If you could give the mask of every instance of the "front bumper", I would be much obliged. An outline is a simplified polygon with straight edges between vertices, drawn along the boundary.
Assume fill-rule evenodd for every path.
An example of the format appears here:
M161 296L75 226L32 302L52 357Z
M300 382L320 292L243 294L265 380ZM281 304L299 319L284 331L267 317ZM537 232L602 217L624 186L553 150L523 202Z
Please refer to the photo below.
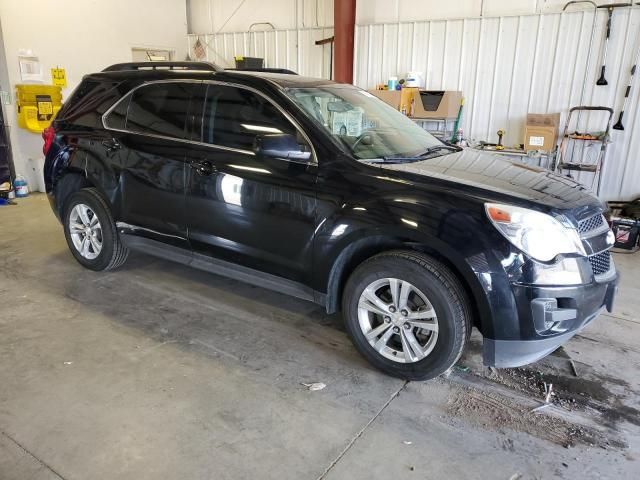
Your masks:
M495 339L485 338L483 342L483 360L486 365L505 368L522 366L536 361L546 356L566 342L600 314L604 308L611 313L619 281L619 273L615 273L605 281L597 281L584 285L565 287L545 287L533 285L513 285L513 291L520 319L520 325L528 325L526 329L521 331L518 339Z

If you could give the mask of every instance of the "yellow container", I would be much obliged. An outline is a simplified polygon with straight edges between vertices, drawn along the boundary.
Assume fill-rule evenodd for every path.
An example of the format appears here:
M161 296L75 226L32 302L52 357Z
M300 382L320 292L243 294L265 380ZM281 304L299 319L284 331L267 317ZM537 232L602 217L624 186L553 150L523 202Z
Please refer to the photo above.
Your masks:
M18 126L34 133L41 133L51 122L62 106L62 100L61 87L50 85L24 84L18 84L16 87L16 101L18 121Z

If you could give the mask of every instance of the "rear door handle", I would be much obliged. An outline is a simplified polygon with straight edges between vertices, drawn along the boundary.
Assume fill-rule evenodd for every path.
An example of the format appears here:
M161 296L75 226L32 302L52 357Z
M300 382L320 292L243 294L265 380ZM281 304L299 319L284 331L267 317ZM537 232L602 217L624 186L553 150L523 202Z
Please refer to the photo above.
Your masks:
M112 152L113 151L118 150L122 147L120 143L114 138L114 139L102 141L102 144L108 152Z
M202 176L208 176L213 174L217 170L212 163L206 160L201 161L194 161L190 163L191 168L193 168L196 172L198 174Z

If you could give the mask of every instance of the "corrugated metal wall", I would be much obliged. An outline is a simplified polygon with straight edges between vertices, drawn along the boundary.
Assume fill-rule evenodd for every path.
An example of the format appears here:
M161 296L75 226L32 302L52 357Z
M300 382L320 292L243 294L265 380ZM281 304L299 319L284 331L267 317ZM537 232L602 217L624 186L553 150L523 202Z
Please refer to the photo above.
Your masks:
M238 55L265 58L265 67L286 68L308 76L329 78L330 70L330 45L318 46L315 41L333 36L333 28L313 28L293 30L275 30L211 34L205 35L188 35L189 52L193 52L192 48L198 38L205 45L206 59L224 67L234 67L234 57Z
M565 13L367 25L357 25L354 73L354 84L368 89L394 75L403 75L408 71L422 71L428 88L462 90L466 100L462 127L467 137L494 142L498 128L507 129L506 141L508 145L522 143L526 112L539 113L562 112L563 118L569 107L578 105L585 69L593 15L590 11ZM287 67L304 75L329 77L329 46L315 46L313 41L333 35L332 29L301 29L261 32L245 32L200 36L201 41L206 42L208 59L229 67L234 55L265 56L267 66ZM584 104L614 106L617 115L640 36L640 8L615 9L613 31L609 47L608 72L609 87L594 86L599 70L602 36L606 19L604 10L598 12L596 33ZM613 130L600 195L606 199L629 199L640 196L640 122L638 104L640 97L640 73L627 112L624 132ZM600 122L594 117L587 120L594 130ZM189 46L193 45L196 37L190 35Z
M391 75L403 75L408 71L423 71L427 89L462 90L465 96L465 113L462 127L467 137L495 142L497 129L507 129L506 140L507 145L522 143L524 133L524 123L527 112L536 113L565 112L579 103L593 18L592 12L570 12L566 13L372 25L358 26L356 32L355 84L363 88L372 88L375 84L383 82ZM631 65L635 56L640 32L640 8L616 9L607 65L609 86L595 86L599 71L601 41L606 20L604 11L600 10L596 20L597 28L584 104L615 106L616 116L621 103ZM640 120L638 113L640 74L628 108L624 132L614 130L602 182L601 196L606 199L629 199L640 195ZM587 120L594 130L601 122L596 116Z

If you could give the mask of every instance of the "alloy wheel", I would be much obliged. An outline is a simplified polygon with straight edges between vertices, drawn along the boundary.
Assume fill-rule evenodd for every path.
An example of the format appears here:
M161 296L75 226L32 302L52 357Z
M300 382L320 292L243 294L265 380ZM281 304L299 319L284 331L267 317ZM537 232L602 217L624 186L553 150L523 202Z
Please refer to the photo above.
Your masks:
M358 315L359 325L369 344L380 354L386 358L399 363L415 363L427 357L435 347L438 335L438 322L436 312L426 295L409 282L394 278L382 278L371 283L363 290L358 303Z
M78 204L73 207L69 217L69 231L74 246L81 256L87 259L92 260L98 257L102 249L103 241L102 229L97 215L90 207L84 204Z

